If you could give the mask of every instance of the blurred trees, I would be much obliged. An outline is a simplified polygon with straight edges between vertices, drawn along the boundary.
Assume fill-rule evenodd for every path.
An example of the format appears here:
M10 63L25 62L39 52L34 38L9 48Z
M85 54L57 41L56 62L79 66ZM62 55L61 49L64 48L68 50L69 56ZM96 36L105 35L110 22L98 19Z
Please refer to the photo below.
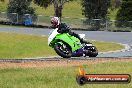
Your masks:
M4 2L4 0L0 0L2 2Z
M26 14L30 14L35 15L35 10L31 7L30 6L30 5L32 1L33 0L10 0L10 1L7 8L7 15L9 19L13 21L17 19L18 21L18 23L22 23L23 19L23 16ZM15 14L15 12L17 16L15 17L18 17L14 19L13 14Z
M130 27L131 26L132 28L132 22L128 22L128 21L132 21L132 0L122 0L122 3L120 8L117 13L116 20L117 20L116 25L116 26L121 27Z
M34 0L34 3L42 7L46 8L50 5L53 4L54 6L54 16L60 17L61 19L62 15L62 11L64 7L64 4L67 2L72 1L74 0Z
M82 0L82 6L83 10L82 8L83 12L82 14L86 16L85 17L89 18L90 19L98 19L105 18L107 14L108 7L110 6L110 0Z
M106 19L109 6L110 6L110 0L82 0L82 14L85 15L86 18L88 18L88 20L93 19L95 19L95 22L94 26L96 26L96 30L99 30L100 28L100 19ZM87 21L86 22L87 24Z
M111 6L110 4L111 9L119 8L121 4L121 1L123 0L111 0Z

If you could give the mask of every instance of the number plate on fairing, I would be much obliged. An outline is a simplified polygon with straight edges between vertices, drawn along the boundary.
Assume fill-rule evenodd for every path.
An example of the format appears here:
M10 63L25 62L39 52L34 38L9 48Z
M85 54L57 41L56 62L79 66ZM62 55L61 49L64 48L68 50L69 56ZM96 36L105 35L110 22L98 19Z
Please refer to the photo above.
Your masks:
M91 44L86 44L86 46L94 46Z

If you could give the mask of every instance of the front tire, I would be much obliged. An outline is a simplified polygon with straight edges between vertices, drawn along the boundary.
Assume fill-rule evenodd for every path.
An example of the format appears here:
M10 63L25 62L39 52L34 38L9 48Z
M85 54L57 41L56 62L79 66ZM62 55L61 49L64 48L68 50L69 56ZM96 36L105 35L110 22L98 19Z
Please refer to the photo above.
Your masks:
M64 44L60 45L62 44L56 44L54 47L55 52L60 56L64 58L70 58L72 56L72 52L68 45Z

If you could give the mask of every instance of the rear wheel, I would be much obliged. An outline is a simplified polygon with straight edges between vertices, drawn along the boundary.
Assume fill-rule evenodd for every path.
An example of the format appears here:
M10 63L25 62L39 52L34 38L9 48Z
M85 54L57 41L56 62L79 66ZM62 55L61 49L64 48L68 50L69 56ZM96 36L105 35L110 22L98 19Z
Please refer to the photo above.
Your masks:
M87 56L92 57L96 57L98 55L98 51L96 47L92 45L90 44L92 43L88 43L91 45L89 46L88 47L86 43L85 49L87 52Z
M89 51L89 52L88 56L91 57L96 57L98 55L98 51L96 47L94 46L93 45Z
M72 56L72 52L68 45L64 44L56 44L54 47L54 49L58 55L59 55L64 58L70 58Z

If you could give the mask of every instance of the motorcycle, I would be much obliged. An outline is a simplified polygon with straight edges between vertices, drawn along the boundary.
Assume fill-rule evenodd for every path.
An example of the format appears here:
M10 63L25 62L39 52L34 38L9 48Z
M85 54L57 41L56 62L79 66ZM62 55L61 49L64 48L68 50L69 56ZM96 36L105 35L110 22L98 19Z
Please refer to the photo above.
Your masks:
M77 38L68 34L69 33L65 33L61 34L57 32L58 28L54 29L50 32L48 39L48 45L53 48L54 48L55 52L60 56L64 58L77 57L85 57L87 56L92 57L96 57L98 55L98 51L96 47L91 43L85 43L81 44L80 40ZM83 38L85 37L85 34L79 34L80 37Z

